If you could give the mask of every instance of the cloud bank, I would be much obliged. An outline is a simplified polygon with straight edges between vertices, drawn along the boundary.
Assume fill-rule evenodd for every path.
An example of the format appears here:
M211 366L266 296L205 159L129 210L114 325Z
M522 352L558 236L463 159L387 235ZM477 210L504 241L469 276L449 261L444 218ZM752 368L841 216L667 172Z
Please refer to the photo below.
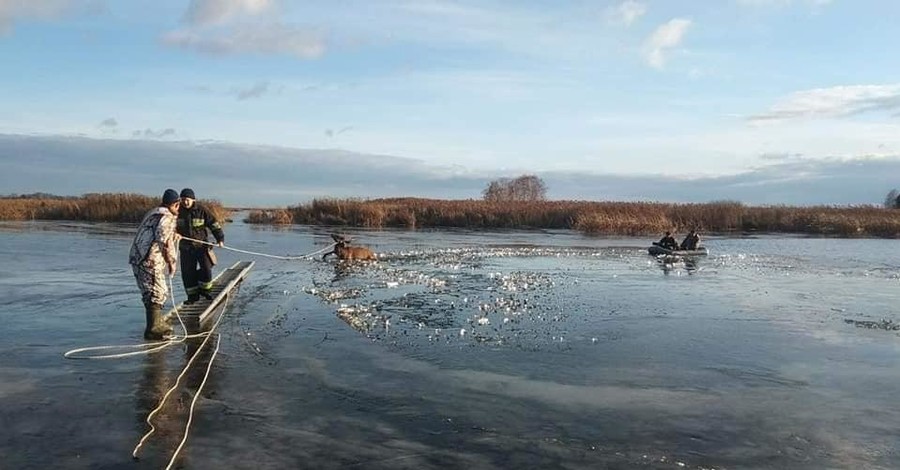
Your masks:
M525 173L473 173L463 168L431 165L417 159L325 149L297 149L215 142L97 139L79 137L0 135L0 194L46 192L64 195L78 195L90 192L131 192L156 195L164 187L192 187L206 198L216 198L232 206L282 206L307 201L316 197L385 197L408 196L451 199L480 198L482 189L493 179ZM889 190L900 185L900 156L881 158L811 160L791 155L754 170L736 175L690 179L663 175L626 176L564 172L538 173L548 186L548 196L554 199L598 200L644 200L674 202L705 202L713 200L735 200L753 204L878 204ZM151 131L152 138L165 131Z

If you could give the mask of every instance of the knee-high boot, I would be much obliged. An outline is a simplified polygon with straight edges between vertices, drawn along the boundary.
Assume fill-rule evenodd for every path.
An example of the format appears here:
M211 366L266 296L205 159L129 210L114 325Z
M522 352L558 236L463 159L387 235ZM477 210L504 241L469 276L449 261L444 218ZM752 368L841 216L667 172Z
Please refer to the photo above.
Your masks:
M165 336L170 335L173 331L172 327L167 324L163 319L161 304L145 304L146 318L146 326L144 334L144 338L148 340L159 340L164 339Z

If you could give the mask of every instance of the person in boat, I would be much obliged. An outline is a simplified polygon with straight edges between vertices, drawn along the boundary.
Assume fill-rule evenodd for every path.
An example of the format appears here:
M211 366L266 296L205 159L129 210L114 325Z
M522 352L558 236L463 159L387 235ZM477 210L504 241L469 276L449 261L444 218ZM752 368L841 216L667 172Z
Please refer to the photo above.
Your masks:
M700 238L695 230L691 230L682 242L679 248L682 250L694 250L698 248L700 243Z
M185 188L180 192L181 206L177 221L177 230L180 235L198 241L184 240L180 243L181 274L183 283L187 296L186 304L194 303L202 296L207 299L211 300L212 278L212 268L215 263L215 257L211 246L200 242L207 242L210 231L219 247L224 246L225 235L222 226L213 213L197 201L194 191L190 188Z
M656 245L665 249L674 250L678 249L678 245L675 239L670 233L672 232L666 231L664 236L659 241L654 243Z
M162 317L162 309L167 297L168 289L165 275L174 276L177 266L177 254L176 243L179 237L176 231L176 221L180 204L179 194L173 189L167 189L162 196L161 204L147 213L140 224L130 249L129 260L145 307L146 325L143 338L150 340L159 340L172 333L172 329Z

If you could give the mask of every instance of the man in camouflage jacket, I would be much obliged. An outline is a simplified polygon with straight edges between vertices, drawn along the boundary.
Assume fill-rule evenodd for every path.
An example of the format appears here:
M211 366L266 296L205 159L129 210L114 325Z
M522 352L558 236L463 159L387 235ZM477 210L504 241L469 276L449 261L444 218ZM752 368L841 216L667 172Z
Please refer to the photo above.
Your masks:
M144 338L150 340L159 340L172 333L172 329L162 317L162 309L167 297L166 273L173 276L177 268L176 229L176 218L179 210L180 200L178 193L172 189L166 189L160 205L147 213L139 226L131 247L129 258L145 307L146 323Z

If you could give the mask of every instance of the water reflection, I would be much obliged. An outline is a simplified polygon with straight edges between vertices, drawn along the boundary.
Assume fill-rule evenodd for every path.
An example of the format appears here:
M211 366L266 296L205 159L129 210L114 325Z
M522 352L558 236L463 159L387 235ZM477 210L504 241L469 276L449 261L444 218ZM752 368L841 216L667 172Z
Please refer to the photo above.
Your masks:
M700 258L692 256L690 257L666 255L668 256L661 256L656 259L658 265L665 275L669 275L673 272L677 272L682 266L689 276L700 270Z
M162 406L148 419L155 429L140 451L138 456L161 453L169 456L181 441L192 400L203 380L217 341L218 333L213 333L204 347L202 338L191 338L184 343L184 354L180 357L162 352L145 356L143 372L136 394L136 411L137 429L142 436L150 430L147 423L148 416L155 411L174 383L190 362L189 368L184 374L177 389L171 392ZM213 392L208 381L204 387L204 395L209 395ZM197 357L191 364L191 359L196 353Z

